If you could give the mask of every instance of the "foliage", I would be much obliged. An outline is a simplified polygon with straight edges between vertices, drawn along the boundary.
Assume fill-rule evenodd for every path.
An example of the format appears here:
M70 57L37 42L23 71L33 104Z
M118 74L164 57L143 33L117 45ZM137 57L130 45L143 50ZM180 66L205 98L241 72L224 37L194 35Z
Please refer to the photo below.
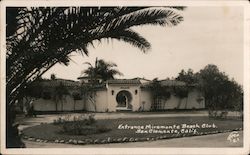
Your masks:
M152 91L153 97L154 99L159 98L164 99L168 99L170 96L171 95L169 90L165 87L161 85L159 80L158 79L154 79L152 83L149 85L151 86L149 86Z
M15 112L16 111L12 108L8 108L6 112L6 114L8 117L6 119L6 137L9 137L9 140L6 140L6 146L9 148L18 148L16 147L24 148L25 146L25 145L22 141L20 135L19 136L18 123L17 125L14 121L16 117Z
M111 62L107 62L102 59L99 59L99 60L96 58L94 67L90 62L84 63L90 66L85 70L82 72L86 75L93 81L96 82L98 78L102 79L104 81L111 79L115 79L114 78L115 75L119 75L122 76L123 74L119 71L116 69L113 68L118 66L116 64Z
M101 86L103 85L98 84L93 81L87 84L82 84L81 87L81 94L83 97L84 102L87 103L87 101L91 101L89 102L92 103L94 107L94 108L96 112L96 100L95 102L96 96L96 89Z
M155 78L149 86L150 91L151 89L153 99L152 110L156 110L156 105L158 104L159 100L166 100L170 98L171 94L169 90L170 89L168 89L160 84L160 82L156 77L156 80Z
M39 78L47 71L57 63L68 64L70 60L69 54L75 51L87 56L88 52L87 47L95 41L100 41L103 39L117 39L128 43L140 49L145 52L151 48L150 43L136 32L131 29L131 27L149 24L152 25L165 25L174 26L183 21L183 17L177 12L184 9L181 7L168 7L162 8L158 7L154 8L142 7L18 7L6 7L6 47L7 51L6 56L6 96L7 110L11 109L16 101L23 97L21 93L25 87L29 85L35 80ZM13 126L13 122L8 119L7 126ZM12 118L7 112L7 117ZM10 139L7 135L7 141ZM11 130L11 128L6 129Z
M96 121L94 117L94 114L82 114L84 115L74 116L73 117L69 115L64 117L60 117L55 120L54 120L53 124L55 125L59 125L61 128L61 132L62 134L79 135L87 135L99 133L106 132L110 130L104 126L96 125Z
M96 125L103 126L108 126L112 131L101 134L81 135L72 135L60 132L61 130L60 125L46 124L39 125L24 129L24 136L33 137L37 139L48 140L48 142L55 142L55 140L64 140L65 143L69 142L72 143L72 140L80 141L84 141L86 143L78 143L81 144L87 144L100 143L105 140L106 142L111 143L117 142L122 143L117 139L127 139L127 140L131 138L136 139L140 139L140 141L146 141L149 137L155 140L160 139L159 137L164 137L164 139L181 137L192 136L195 134L191 133L183 133L181 132L177 134L175 133L170 134L166 133L161 134L152 132L148 133L135 134L136 129L128 130L119 129L118 126L122 124L124 125L139 126L146 126L150 124L160 126L169 126L187 124L197 124L201 126L203 123L211 125L214 123L218 128L196 128L199 135L208 134L212 134L220 132L228 132L234 130L238 130L242 129L243 125L243 121L239 120L231 119L222 121L220 120L209 118L207 116L183 117L155 117L153 112L149 112L151 113L146 113L147 117L120 118L118 119L104 119L96 121ZM146 114L142 114L143 117Z
M51 80L55 80L56 79L56 75L55 74L51 74L51 78L50 76Z
M56 112L58 109L58 104L59 102L63 102L65 95L68 95L69 93L67 87L65 85L64 86L62 82L60 82L59 85L54 88L53 94L52 98L56 104ZM63 103L62 104L63 106Z
M184 18L178 13L179 9L172 7L157 7L153 8L143 7L33 7L11 8L7 8L7 55L6 65L7 67L6 74L7 82L7 95L9 98L9 105L20 95L20 91L27 85L42 75L53 66L57 63L61 63L67 65L70 60L69 54L75 51L87 56L88 52L87 47L95 41L100 41L103 39L115 39L124 41L140 49L145 52L151 48L150 43L136 32L134 32L130 27L149 24L152 25L159 25L163 26L167 25L172 26L179 24Z
M198 82L197 76L195 73L194 74L192 69L188 69L187 73L186 71L182 69L177 78L176 79L176 80L186 82L184 83L190 84L194 84Z
M23 90L23 96L32 97L30 98L36 99L40 98L42 96L43 88L42 90L42 85L38 83L40 82L38 81L36 82L35 82L30 85L29 85L24 89Z
M50 100L52 98L51 93L52 92L44 91L43 94L42 98L45 100Z
M95 117L94 119L95 115L93 114L82 114L77 116L67 115L63 116L56 118L58 119L53 120L53 124L56 125L63 124L69 122L81 121L85 121L87 125L89 125L95 123Z
M236 104L242 104L237 101L238 100L242 97L242 87L233 80L230 80L226 74L222 72L220 72L217 66L213 65L207 65L206 67L199 72L199 77L201 80L201 84L203 92L204 90L206 101L206 106L212 110L218 109L219 110L234 109L233 105Z
M82 97L80 93L76 92L75 91L72 95L73 99L76 100L82 100Z
M175 96L177 96L182 99L183 98L188 97L188 87L186 86L181 86L183 87L177 86L173 88L173 89Z
M243 106L243 92L242 88L237 82L232 79L229 79L228 75L226 75L223 71L222 73L216 65L209 64L199 71L200 72L194 73L190 68L188 72L185 72L183 69L179 74L179 75L176 79L186 82L189 84L199 84L197 87L203 91L205 96L206 106L211 112L208 113L212 115L213 115L217 117L217 113L216 111L220 110L224 111L231 110L242 110Z

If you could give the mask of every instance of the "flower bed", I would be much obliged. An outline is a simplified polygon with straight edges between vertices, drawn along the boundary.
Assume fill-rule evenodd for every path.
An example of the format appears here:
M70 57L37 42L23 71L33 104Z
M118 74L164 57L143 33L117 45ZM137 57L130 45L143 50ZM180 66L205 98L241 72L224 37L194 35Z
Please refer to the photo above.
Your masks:
M145 141L149 141L161 139L165 139L182 137L195 136L199 136L203 135L220 133L224 132L228 132L236 130L242 130L243 122L238 120L219 120L213 119L206 117L176 117L172 118L168 117L162 117L160 118L141 118L119 119L101 120L97 120L95 125L110 129L109 131L92 134L72 135L73 134L62 133L60 125L53 124L43 124L36 126L24 129L23 132L23 138L29 140L39 142L45 142L64 143L84 145L85 144L94 144L115 143L130 142ZM176 126L184 124L191 125L197 124L200 128L197 127L197 133L189 132L165 133L139 133L137 129L133 128L126 129L122 129L121 125L125 126L126 125L132 127L141 126L145 127L149 125L154 126L163 126L167 127L176 125ZM206 127L206 123L208 126L214 124L217 128ZM184 131L189 131L187 127ZM202 126L203 124L205 124L203 129ZM192 125L189 129L191 130ZM195 128L195 126L192 127Z

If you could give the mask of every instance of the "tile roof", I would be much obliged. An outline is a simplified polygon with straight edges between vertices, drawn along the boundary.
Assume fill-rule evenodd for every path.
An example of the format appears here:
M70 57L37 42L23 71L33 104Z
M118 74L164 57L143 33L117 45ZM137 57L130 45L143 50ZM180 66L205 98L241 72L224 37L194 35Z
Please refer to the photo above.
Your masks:
M161 80L160 83L161 85L166 86L186 86L186 83L181 81L173 80Z
M57 79L53 80L49 80L43 81L41 82L43 86L47 86L51 87L58 86L61 84L64 86L80 86L80 82L71 80L60 79Z
M140 80L136 79L115 79L111 80L107 80L107 82L106 80L107 84L134 84L138 85L141 84Z
M186 86L188 85L184 82L175 80L160 80L159 83L163 86L171 87L172 86ZM142 84L143 87L146 87L150 86L151 83L152 85L153 81L150 81Z
M81 76L83 77L79 77L76 79L92 79L88 76ZM96 79L100 79L102 78L98 76Z

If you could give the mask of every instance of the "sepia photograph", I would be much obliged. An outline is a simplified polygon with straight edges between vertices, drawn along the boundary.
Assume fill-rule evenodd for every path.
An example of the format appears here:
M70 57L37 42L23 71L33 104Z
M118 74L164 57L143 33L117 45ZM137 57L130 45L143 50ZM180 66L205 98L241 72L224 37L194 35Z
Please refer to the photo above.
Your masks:
M249 2L245 1L238 2L190 2L168 3L164 1L136 1L129 3L125 1L114 1L110 0L105 3L97 1L55 1L19 2L6 0L1 3L1 154L80 154L207 154L249 154L249 148L249 84L249 38L245 36L250 27L247 22L249 10Z

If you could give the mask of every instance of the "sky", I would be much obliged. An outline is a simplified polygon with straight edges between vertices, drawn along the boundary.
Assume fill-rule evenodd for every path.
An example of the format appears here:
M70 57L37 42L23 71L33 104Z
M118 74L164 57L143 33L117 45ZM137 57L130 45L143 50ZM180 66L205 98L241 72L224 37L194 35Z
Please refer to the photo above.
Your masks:
M230 6L232 7L189 7L180 13L184 16L184 21L178 25L173 27L149 26L142 26L133 28L150 42L152 47L150 51L145 54L140 50L127 43L114 40L110 42L104 41L100 43L95 43L94 47L90 46L88 47L89 53L88 57L73 52L71 58L72 60L68 66L57 64L43 75L44 78L49 78L52 73L56 74L56 78L61 78L75 80L80 76L82 71L88 67L84 62L89 62L93 64L96 58L116 63L118 66L118 70L124 74L124 76L115 76L118 78L128 78L143 77L150 80L155 78L162 79L174 77L177 77L179 72L183 69L186 70L190 68L195 72L197 72L209 64L214 64L218 66L220 70L226 73L230 78L234 78L239 84L243 84L243 47L244 43L243 32L243 9L240 7Z

